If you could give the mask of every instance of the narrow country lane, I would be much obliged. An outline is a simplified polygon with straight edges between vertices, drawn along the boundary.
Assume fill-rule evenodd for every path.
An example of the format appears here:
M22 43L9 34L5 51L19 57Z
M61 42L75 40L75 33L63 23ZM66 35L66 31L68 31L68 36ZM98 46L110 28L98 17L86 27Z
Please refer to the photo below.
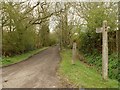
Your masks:
M2 69L2 73L3 81L2 79L3 88L55 88L62 87L62 85L56 74L56 71L59 64L60 58L59 51L59 47L57 46L53 46L55 47L51 47L46 50L43 51L36 55L35 55L27 60L24 61L17 64L12 65L7 67L5 67Z

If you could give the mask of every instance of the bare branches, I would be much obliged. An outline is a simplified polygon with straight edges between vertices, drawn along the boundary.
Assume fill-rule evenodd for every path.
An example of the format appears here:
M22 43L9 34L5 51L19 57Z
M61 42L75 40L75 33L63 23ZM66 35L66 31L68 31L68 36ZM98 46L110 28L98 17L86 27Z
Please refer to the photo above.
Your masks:
M36 2L38 3L29 10L30 11L25 12L25 14L29 13L30 12L40 4L40 2Z
M46 21L43 19L46 19L52 16L53 15L55 15L62 12L63 10L62 8L60 11L54 12L44 17L36 19L36 20L31 23L32 24L40 24L44 21ZM40 22L39 23L39 21L40 21Z

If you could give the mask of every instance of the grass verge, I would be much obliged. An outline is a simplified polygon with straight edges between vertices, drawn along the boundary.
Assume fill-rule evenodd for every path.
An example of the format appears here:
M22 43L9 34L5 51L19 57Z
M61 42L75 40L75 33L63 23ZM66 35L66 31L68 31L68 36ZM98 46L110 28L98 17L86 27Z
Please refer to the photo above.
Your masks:
M14 64L27 59L35 54L36 54L41 51L47 49L49 47L43 47L45 48L38 49L31 51L28 52L20 55L18 55L11 57L3 57L1 60L1 64L0 62L1 65L0 66L3 66L1 67L9 65Z
M89 66L85 64L78 60L76 60L75 65L72 65L71 63L71 59L72 55L71 50L63 50L61 53L62 59L58 72L59 73L61 77L67 78L72 84L77 84L74 86L78 86L79 88L83 87L81 88L118 88L118 81L110 79L107 81L103 81L103 80L100 74L98 73L96 68L92 68Z

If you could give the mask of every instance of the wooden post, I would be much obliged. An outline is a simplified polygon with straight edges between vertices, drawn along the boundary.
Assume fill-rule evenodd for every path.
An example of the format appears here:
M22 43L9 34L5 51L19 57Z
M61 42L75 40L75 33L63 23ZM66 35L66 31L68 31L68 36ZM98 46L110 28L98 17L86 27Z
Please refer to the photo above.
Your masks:
M108 33L107 26L107 21L105 21L107 20L103 21L103 30L102 35L103 39L102 44L103 44L102 49L102 75L104 80L107 80L108 78L108 40L107 31Z
M108 78L108 38L107 34L108 30L107 21L105 21L107 20L103 21L103 27L99 28L96 29L96 33L102 33L102 76L104 80L107 80Z
M73 42L72 55L72 64L75 64L76 54L76 42Z

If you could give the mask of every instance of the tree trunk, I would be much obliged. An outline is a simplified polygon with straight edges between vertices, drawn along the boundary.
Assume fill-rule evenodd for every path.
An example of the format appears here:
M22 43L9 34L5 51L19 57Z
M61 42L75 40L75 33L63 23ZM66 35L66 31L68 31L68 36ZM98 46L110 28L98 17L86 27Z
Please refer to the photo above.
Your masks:
M118 56L118 29L116 32L116 50Z

